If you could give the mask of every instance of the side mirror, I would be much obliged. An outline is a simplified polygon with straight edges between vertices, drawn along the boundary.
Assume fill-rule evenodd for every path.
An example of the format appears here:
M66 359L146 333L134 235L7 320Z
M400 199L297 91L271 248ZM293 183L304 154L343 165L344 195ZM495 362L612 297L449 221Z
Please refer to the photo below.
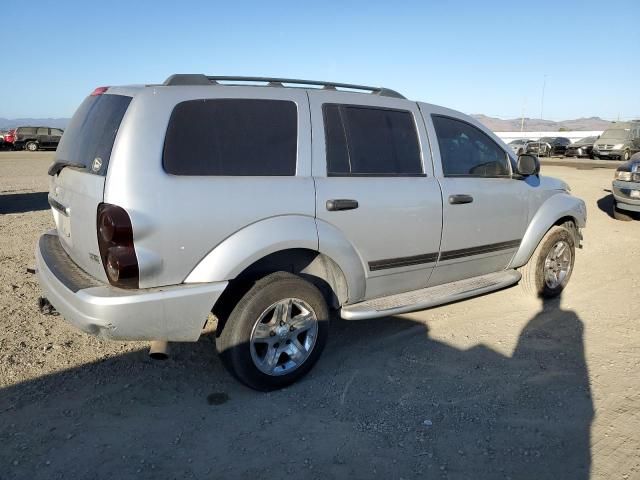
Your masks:
M537 156L526 154L518 155L518 159L516 167L516 174L525 177L538 174L540 170L540 164Z

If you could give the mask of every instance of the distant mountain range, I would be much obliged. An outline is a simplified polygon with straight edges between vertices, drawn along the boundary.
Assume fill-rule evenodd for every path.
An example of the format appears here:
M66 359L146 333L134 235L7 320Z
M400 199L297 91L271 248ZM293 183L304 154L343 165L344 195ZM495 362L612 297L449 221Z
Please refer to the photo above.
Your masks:
M5 130L14 128L20 126L45 126L59 128L65 128L70 120L69 118L24 118L14 119L0 118L0 129Z
M599 117L582 118L571 120L555 121L540 119L524 118L524 131L534 132L537 131L559 131L563 130L570 131L594 131L607 129L612 123ZM491 117L481 114L472 114L473 117L493 131L498 132L521 131L521 118L504 120L499 118Z
M524 125L524 131L551 131L570 130L585 131L604 130L609 127L612 122L596 117L590 117L571 120L557 121L525 118ZM0 128L5 130L19 126L47 126L61 128L65 128L70 120L69 118L26 118L14 119L0 118ZM473 114L472 116L493 131L520 131L521 127L521 119L517 118L507 120L488 116L481 114Z

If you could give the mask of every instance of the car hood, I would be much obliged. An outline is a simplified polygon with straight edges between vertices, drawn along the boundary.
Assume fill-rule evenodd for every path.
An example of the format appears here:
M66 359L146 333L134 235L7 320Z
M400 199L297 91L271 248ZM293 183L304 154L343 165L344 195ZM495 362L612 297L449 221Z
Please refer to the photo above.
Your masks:
M626 144L629 140L619 139L598 139L594 144L595 146L610 145L622 145Z
M617 168L618 171L625 171L629 172L634 171L640 171L640 153L636 153L630 160L624 163Z
M552 190L567 191L567 192L571 191L570 186L564 181L560 179L553 177L540 175L540 187L546 190Z

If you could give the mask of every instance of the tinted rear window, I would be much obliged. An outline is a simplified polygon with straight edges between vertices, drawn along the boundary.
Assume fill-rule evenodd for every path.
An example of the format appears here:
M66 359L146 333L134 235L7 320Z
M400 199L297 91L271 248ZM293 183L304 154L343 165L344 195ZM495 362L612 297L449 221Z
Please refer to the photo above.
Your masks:
M127 96L105 94L87 97L75 113L64 133L57 149L56 161L62 161L81 164L86 166L88 172L105 175L116 135L123 117L132 99ZM100 158L102 166L96 171L92 171L92 165L95 158Z
M347 175L398 176L419 175L423 172L417 133L412 114L408 111L350 105L324 104L323 108L325 131L327 170L328 175L339 176Z
M295 176L297 153L297 106L291 101L253 99L204 99L187 101L178 104L173 110L165 138L163 165L166 172L175 175L247 176Z

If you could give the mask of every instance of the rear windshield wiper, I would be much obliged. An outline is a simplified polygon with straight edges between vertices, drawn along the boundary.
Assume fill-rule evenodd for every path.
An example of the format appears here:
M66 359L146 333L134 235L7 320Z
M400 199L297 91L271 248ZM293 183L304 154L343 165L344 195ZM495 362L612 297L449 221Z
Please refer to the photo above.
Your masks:
M80 163L60 160L54 162L51 166L48 171L48 175L52 176L58 174L63 168L68 167L76 168L81 169L87 169L86 165Z

